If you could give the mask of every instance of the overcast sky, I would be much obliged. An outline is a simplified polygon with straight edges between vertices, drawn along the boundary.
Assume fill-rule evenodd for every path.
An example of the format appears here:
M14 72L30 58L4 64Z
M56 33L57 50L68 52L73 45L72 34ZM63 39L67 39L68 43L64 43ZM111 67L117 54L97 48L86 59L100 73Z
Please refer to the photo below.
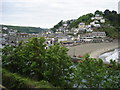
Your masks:
M3 24L11 25L28 26L35 26L45 28L50 28L54 26L56 24L61 20L65 20L76 19L80 16L89 13L93 13L97 10L99 10L103 11L107 9L112 10L118 10L118 1L120 0L0 0L0 7L1 5L0 12L0 17L3 19L0 19L0 23Z

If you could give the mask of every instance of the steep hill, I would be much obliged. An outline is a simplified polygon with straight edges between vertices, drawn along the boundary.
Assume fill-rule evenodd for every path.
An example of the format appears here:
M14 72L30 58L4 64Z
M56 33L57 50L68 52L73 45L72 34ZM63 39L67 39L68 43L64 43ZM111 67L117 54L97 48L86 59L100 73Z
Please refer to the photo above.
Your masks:
M77 25L82 22L86 24L89 24L92 20L91 19L94 15L91 13L81 16L70 24L69 26L70 30L71 28L75 28L79 26Z
M50 29L53 30L55 33L56 29L57 29L61 27L62 26L64 27L65 22L67 25L67 29L69 30L73 28L77 28L79 24L80 23L82 23L80 22L87 24L85 25L89 25L93 20L91 18L95 16L97 14L98 14L104 18L105 19L105 23L100 23L101 25L102 26L98 28L94 28L95 31L103 31L107 33L107 36L114 38L118 38L118 33L120 33L119 30L120 32L120 13L119 15L116 11L112 10L114 11L111 11L107 9L103 12L98 10L97 10L93 13L95 14L90 13L79 17L79 18L74 20L70 20L64 21L62 20L52 28Z

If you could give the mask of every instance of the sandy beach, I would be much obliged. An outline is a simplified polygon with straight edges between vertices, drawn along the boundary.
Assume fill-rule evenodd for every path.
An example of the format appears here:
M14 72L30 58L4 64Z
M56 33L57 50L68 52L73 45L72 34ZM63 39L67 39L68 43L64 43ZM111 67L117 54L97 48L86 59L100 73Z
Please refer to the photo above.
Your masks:
M89 55L90 53L90 57L95 58L96 58L101 54L110 50L112 50L116 48L118 48L118 42L112 42L108 43L96 43L84 44L76 46L70 47L68 47L69 51L68 50L68 55L73 56L74 55L79 56L79 55L83 56L88 53Z

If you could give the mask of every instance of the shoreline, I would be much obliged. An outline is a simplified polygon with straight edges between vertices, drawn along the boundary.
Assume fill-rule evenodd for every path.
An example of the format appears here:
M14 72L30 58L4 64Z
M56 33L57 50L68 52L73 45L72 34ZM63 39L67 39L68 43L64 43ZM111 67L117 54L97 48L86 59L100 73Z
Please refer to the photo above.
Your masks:
M118 48L118 42L111 42L109 43L97 43L83 44L77 46L69 47L67 48L69 49L68 54L70 56L74 56L72 55L80 56L78 55L83 56L86 54L90 54L91 59L92 58L96 58L103 53L108 52L117 48Z
M106 51L100 54L101 55L107 53L112 52L116 49L120 48L120 47L118 47L113 49L112 49L108 51Z
M97 58L101 55L105 53L113 51L119 47L108 47L108 48L97 51L92 52L90 55L91 58Z

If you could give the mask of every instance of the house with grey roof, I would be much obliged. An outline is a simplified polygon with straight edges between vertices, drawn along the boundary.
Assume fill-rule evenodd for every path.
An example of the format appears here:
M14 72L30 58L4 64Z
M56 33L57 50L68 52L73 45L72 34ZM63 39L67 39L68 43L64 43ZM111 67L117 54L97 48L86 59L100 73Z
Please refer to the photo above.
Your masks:
M106 33L104 32L94 32L90 33L82 34L80 37L80 41L87 42L92 42L90 41L95 42L103 42L106 37Z

